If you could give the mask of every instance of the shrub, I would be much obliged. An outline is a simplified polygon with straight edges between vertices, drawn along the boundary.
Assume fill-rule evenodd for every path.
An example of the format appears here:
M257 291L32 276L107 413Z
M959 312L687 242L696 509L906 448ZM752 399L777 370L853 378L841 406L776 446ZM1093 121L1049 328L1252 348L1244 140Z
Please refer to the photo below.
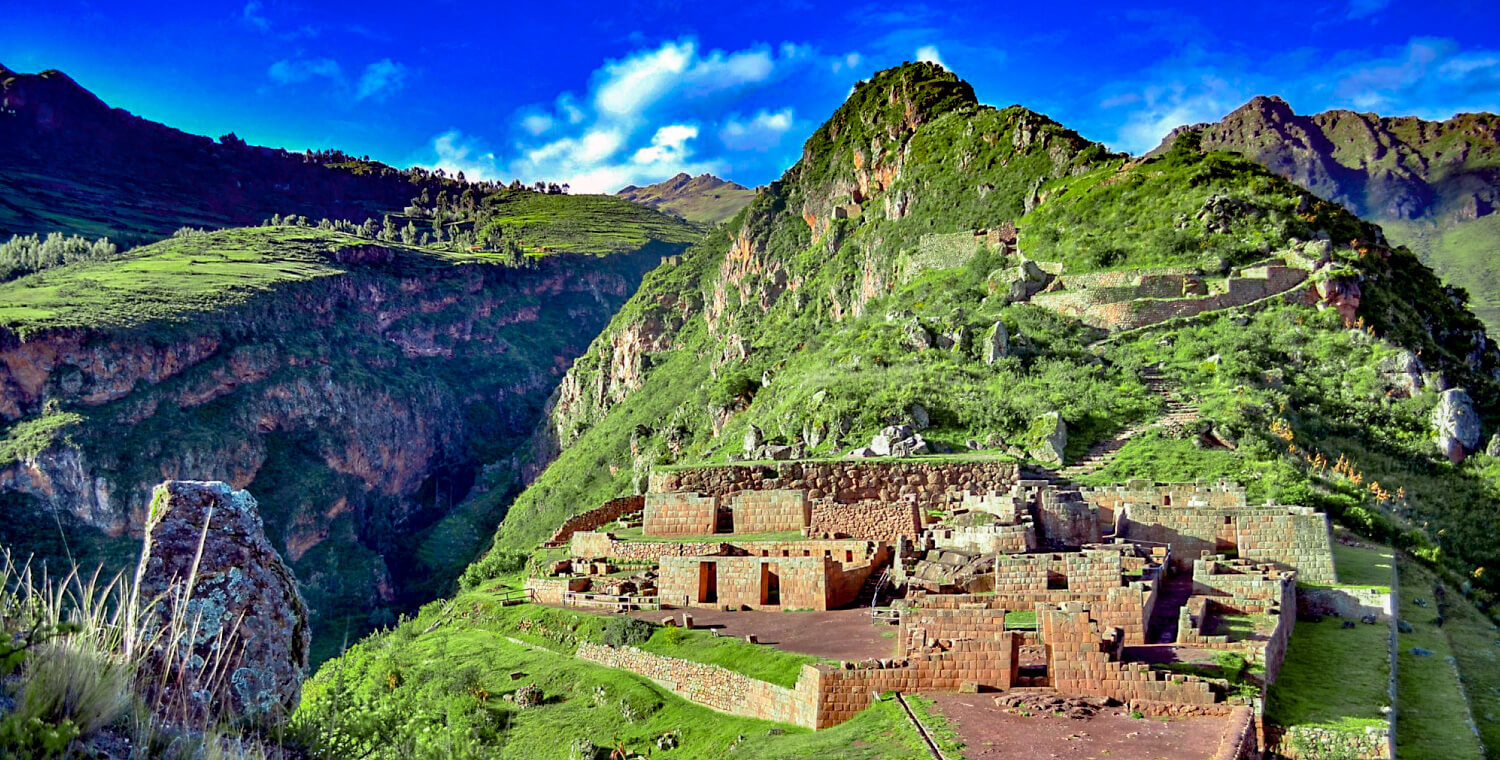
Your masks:
M623 616L610 618L604 627L603 642L607 645L616 647L631 646L639 646L651 638L655 627L648 623Z

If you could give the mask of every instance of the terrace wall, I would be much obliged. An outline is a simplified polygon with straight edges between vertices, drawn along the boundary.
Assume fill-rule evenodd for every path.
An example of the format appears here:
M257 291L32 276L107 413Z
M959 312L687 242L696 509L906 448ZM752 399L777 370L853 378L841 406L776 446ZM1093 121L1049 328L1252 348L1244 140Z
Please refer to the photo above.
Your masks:
M812 518L812 507L804 489L776 489L756 491L741 491L728 498L733 517L733 529L736 534L742 534L797 531L809 526Z
M922 533L920 510L914 503L890 503L874 501L863 501L852 504L841 504L826 498L812 502L810 524L811 532L818 535L846 536L869 540L896 543L902 538L915 538Z
M965 493L1005 493L1019 480L1019 466L1012 462L988 461L947 463L891 460L838 460L834 461L796 461L699 467L653 472L650 477L649 493L687 492L712 496L724 496L748 490L805 489L812 500L828 498L841 505L866 501L894 502L908 499L920 505L958 503Z
M591 531L615 521L628 514L640 513L643 509L645 501L643 496L628 496L607 501L602 506L567 519L554 533L545 545L551 547L558 547L567 544L574 533L582 531Z
M647 536L698 536L715 534L717 525L718 497L686 493L650 493L645 496L643 530Z

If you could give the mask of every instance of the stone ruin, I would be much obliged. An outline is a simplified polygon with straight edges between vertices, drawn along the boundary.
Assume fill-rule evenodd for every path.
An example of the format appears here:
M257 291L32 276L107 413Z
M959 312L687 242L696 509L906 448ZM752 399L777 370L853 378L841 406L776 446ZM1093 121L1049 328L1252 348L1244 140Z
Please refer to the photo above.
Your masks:
M869 694L890 690L1005 690L1047 687L1068 695L1115 700L1151 714L1258 715L1258 709L1223 681L1154 670L1141 654L1159 645L1235 652L1265 667L1265 684L1275 679L1296 614L1298 578L1320 585L1336 581L1327 516L1302 506L1248 505L1243 488L1226 483L1159 484L1135 482L1109 488L1078 488L1028 476L1017 464L995 461L940 463L848 460L698 467L653 473L648 494L627 505L612 501L596 516L574 518L583 529L567 536L574 571L528 581L538 599L628 608L706 607L724 610L824 610L866 605L901 627L892 659L811 668L784 698L797 706L790 721L817 729L838 724L869 704ZM655 593L598 600L591 595L610 586L600 571L632 566L650 575ZM649 655L595 653L598 661L636 663ZM1265 738L1257 716L1250 737L1235 740L1247 747Z

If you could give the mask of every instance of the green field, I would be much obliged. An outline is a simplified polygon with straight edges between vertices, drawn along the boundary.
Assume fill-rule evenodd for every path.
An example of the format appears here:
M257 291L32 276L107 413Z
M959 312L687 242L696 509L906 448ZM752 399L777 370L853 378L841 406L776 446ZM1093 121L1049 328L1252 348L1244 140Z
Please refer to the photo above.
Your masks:
M1460 648L1453 643L1455 631L1464 627L1466 642L1479 627L1485 627L1477 615L1459 614L1454 623L1434 624L1439 612L1434 593L1435 576L1415 563L1403 560L1400 564L1400 617L1412 626L1413 632L1399 634L1398 675L1397 752L1399 758L1482 758L1486 754L1467 722L1473 705L1465 701L1465 687L1470 699L1478 698L1476 712L1495 711L1497 690L1500 685L1500 658L1494 657L1493 631L1489 648L1467 653L1463 664L1449 662ZM1500 725L1490 719L1484 733L1493 737ZM1468 607L1466 601L1449 591L1455 607ZM1429 656L1414 655L1413 648L1428 650Z
M653 241L664 243L690 243L698 240L699 232L681 220L613 196L593 195L554 195L523 192L501 194L487 199L483 211L484 223L479 233L480 244L496 248L507 242L527 251L603 254L636 250Z
M1386 722L1380 707L1388 703L1388 626L1357 624L1353 629L1344 629L1340 619L1330 618L1319 622L1296 622L1278 678L1271 689L1266 708L1267 721L1287 727L1305 725L1349 731L1361 731L1366 727Z
M683 700L641 677L572 658L575 642L600 638L606 618L531 606L499 608L486 594L465 594L449 604L433 603L415 619L362 641L306 684L295 722L301 735L312 737L311 756L536 758L566 760L575 741L587 740L597 747L624 748L667 760L727 757L772 760L777 758L920 760L927 754L898 704L886 699L839 727L818 732L716 713ZM645 649L759 672L785 654L736 641L721 641L706 649L695 635L674 648L652 641ZM530 683L542 689L541 705L519 711L505 696ZM656 740L673 733L677 747L664 749ZM938 724L939 740L953 748L952 736Z

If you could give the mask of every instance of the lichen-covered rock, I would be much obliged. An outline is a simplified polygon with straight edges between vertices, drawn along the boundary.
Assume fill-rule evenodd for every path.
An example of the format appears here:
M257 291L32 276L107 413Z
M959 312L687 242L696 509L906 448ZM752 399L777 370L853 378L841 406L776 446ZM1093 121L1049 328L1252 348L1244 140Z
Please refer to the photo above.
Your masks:
M1001 358L1007 356L1009 351L1009 337L1008 332L1003 322L997 320L989 334L985 344L984 363L993 364Z
M1030 443L1027 453L1032 458L1042 463L1055 466L1063 463L1064 450L1067 442L1067 426L1058 412L1049 412L1036 419L1027 433Z
M1464 389L1456 388L1442 392L1438 406L1432 412L1431 422L1434 429L1434 440L1440 451L1456 464L1478 448L1482 439L1481 423L1468 393Z
M164 690L154 701L165 708L169 719L193 720L203 716L229 716L257 723L274 722L296 706L309 660L310 631L307 608L283 559L266 538L256 502L250 494L221 482L167 481L155 488L137 578L141 603L152 605L146 612L145 682Z
M1425 367L1417 356L1409 350L1402 349L1380 361L1378 369L1388 386L1409 396L1414 395L1423 388Z

